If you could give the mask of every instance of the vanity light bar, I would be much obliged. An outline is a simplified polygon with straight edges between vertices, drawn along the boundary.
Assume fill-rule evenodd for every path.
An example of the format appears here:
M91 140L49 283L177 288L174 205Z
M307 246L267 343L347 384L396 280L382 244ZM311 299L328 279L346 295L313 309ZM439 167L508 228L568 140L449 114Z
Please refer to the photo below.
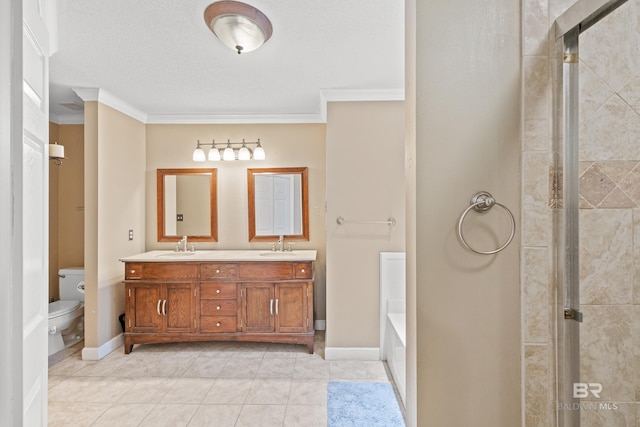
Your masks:
M214 139L211 143L204 143L197 140L197 146L193 153L193 161L198 162L203 162L207 160L212 161L221 161L248 160L252 159L257 160L264 160L266 156L259 138L256 142L248 142L243 139L242 142L232 142L228 139L226 144L216 144ZM201 146L210 146L207 156ZM255 145L255 148L251 149L250 147Z

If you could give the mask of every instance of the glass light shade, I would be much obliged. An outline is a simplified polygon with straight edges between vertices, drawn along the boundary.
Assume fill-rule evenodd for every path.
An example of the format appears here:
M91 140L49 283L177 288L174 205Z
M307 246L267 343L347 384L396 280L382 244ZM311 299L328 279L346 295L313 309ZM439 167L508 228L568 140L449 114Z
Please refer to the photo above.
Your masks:
M204 151L200 148L196 148L193 153L193 161L200 162L204 162L206 159Z
M224 150L223 155L223 160L227 161L231 161L235 160L235 155L233 149L229 146Z
M238 53L243 52L250 52L260 47L266 41L266 35L258 23L244 16L238 15L231 14L219 16L211 22L211 27L213 31L223 44L234 50L238 50Z
M238 155L238 159L241 160L250 160L251 158L251 154L249 150L246 146L242 146L239 151Z
M208 153L208 160L211 161L220 161L221 159L220 153L218 149L216 148L211 148Z
M254 149L253 156L254 160L265 160L265 153L264 149L260 146L258 146Z

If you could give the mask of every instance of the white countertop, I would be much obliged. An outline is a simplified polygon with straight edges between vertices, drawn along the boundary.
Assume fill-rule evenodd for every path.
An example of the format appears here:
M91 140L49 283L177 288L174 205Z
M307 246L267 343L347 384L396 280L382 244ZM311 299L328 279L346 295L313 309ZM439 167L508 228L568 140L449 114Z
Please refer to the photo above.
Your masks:
M202 250L194 252L178 252L167 250L155 250L118 259L123 262L173 262L180 261L189 262L212 261L226 261L228 262L237 261L316 261L317 250L297 250L281 252L277 251L261 250Z

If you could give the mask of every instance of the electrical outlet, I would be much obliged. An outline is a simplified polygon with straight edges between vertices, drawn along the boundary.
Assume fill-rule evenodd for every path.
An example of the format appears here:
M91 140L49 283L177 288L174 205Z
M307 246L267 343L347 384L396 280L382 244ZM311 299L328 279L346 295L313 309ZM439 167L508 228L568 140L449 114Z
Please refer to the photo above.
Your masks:
M183 220L183 214L177 214L177 220L178 222L182 222Z
M129 231L128 238L130 241L133 240L133 229L130 229Z

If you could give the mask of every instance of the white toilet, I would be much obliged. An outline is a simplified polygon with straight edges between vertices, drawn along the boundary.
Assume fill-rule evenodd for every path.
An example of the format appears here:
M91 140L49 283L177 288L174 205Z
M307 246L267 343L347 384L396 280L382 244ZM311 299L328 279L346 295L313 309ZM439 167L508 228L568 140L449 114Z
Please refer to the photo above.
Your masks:
M48 329L49 334L48 347L48 355L52 355L67 347L71 346L84 339L84 299L85 296L84 267L70 267L61 269L58 274L59 278L59 286L60 300L49 304Z

